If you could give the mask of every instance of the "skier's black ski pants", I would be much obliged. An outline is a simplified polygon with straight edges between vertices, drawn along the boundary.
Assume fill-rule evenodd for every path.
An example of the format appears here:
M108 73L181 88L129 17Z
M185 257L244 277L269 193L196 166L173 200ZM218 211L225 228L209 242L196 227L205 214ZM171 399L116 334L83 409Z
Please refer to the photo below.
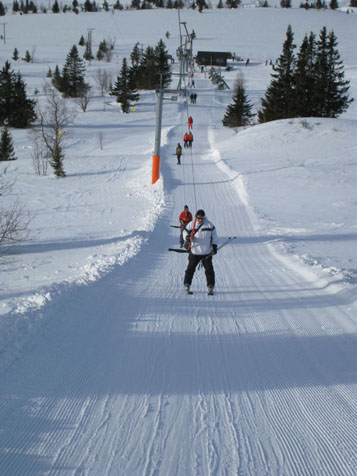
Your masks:
M213 266L212 261L212 255L196 255L189 252L188 265L185 272L184 281L184 285L191 285L194 273L199 263L201 262L205 270L206 278L207 282L207 286L213 286L214 288L215 282L215 275Z

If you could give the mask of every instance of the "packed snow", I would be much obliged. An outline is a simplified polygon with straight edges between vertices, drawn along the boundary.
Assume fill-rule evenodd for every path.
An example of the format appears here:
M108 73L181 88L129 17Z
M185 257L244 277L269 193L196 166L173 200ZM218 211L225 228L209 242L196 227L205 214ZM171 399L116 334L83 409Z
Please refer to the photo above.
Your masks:
M151 10L68 14L5 15L6 37L0 52L1 65L9 59L14 70L22 73L29 96L44 102L43 88L49 68L62 67L72 46L91 29L95 51L102 39L116 39L112 63L86 62L86 77L96 92L85 113L73 100L67 100L74 113L72 123L64 129L66 179L55 178L50 167L46 176L35 175L31 155L33 146L29 130L11 130L18 160L0 165L5 178L15 182L11 194L0 199L2 209L18 200L29 220L28 238L1 251L0 262L0 473L5 476L268 475L357 475L357 301L356 297L357 181L357 13L344 2L337 11L306 11L302 9L256 8L254 3L235 10L180 10ZM339 119L301 118L261 124L235 130L223 128L222 121L238 73L243 73L248 96L256 112L272 76L269 61L279 57L289 23L298 48L305 33L319 33L323 25L334 31L354 102ZM101 96L95 80L98 69L110 71L114 80L119 73L123 56L128 58L135 44L155 46L161 37L174 58L179 44L179 20L196 33L193 50L233 51L244 60L230 63L231 71L221 71L231 90L218 91L199 67L194 68L197 104L191 105L183 95L164 99L161 144L161 177L151 185L151 171L155 134L156 93L143 91L131 114L123 114L112 96ZM215 256L216 294L208 298L203 270L196 271L190 297L182 292L187 255L167 252L168 247L178 247L177 217L187 203L192 212L202 207L217 229L220 244L229 236L238 237ZM184 150L181 166L176 165L175 149L186 131L188 115L193 116L194 145L192 151ZM15 46L23 58L27 49L35 54L33 63L11 61ZM177 59L172 70L178 72Z

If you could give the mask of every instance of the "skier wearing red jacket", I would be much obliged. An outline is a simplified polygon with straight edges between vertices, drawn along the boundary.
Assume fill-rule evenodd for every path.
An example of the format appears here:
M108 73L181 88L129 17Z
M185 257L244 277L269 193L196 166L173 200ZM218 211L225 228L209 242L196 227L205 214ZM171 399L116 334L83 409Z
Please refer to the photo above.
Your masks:
M188 224L192 221L192 215L187 205L185 205L183 210L179 216L180 226L180 247L182 248L184 243L183 236L183 232Z
M193 118L190 116L189 115L188 121L188 125L189 129L192 129L193 123Z
M189 144L189 135L187 131L184 135L184 148L188 148Z

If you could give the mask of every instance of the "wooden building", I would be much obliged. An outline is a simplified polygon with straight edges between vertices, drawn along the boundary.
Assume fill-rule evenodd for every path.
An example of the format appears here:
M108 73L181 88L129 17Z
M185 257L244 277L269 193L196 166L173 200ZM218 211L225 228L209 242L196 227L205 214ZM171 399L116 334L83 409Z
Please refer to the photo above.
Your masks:
M223 67L227 66L227 59L232 57L230 56L232 56L230 52L223 52L203 51L198 51L196 57L196 63L199 65L215 66L219 66Z

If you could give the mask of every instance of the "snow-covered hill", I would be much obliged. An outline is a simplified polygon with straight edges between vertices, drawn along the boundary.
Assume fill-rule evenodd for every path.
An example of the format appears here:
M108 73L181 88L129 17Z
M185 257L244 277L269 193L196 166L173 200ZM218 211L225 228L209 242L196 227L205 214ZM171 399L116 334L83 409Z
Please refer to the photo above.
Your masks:
M205 73L195 70L197 105L186 104L183 97L164 103L160 181L151 186L151 158L154 142L156 93L143 92L134 112L124 116L111 96L101 97L98 89L85 114L69 100L76 113L73 123L62 132L66 138L65 180L34 175L29 131L11 130L18 160L7 164L6 178L16 180L12 194L1 199L1 207L18 199L30 215L30 239L7 250L0 258L0 473L6 476L31 475L262 475L355 475L357 470L356 403L357 348L356 343L356 208L357 102L339 119L304 118L258 125L237 132L222 128L221 120L233 92L215 90ZM357 16L343 12L245 8L235 10L180 11L181 19L197 34L193 50L233 51L250 62L233 63L231 72L221 72L231 86L239 71L244 73L248 95L256 110L270 80L271 68L265 62L279 56L287 27L291 23L298 46L306 32L319 32L323 26L336 33L352 97L357 97ZM179 43L178 11L154 10L90 14L6 15L6 39L0 52L1 63L10 60L15 46L23 57L27 49L35 54L35 63L12 62L13 69L21 71L31 96L43 101L42 87L49 67L62 66L71 47L91 28L95 49L104 38L116 38L113 62L87 64L87 78L94 87L97 68L109 71L114 79L137 41L145 47L163 38L173 56ZM194 296L182 295L182 282L187 256L167 253L167 247L178 246L178 232L171 227L186 202L192 210L203 207L216 226L220 242L234 234L238 238L214 258L217 285L214 298L206 297L204 273L199 269L193 281ZM173 155L177 142L182 141L189 113L194 119L194 145L192 153L185 151L179 167Z

